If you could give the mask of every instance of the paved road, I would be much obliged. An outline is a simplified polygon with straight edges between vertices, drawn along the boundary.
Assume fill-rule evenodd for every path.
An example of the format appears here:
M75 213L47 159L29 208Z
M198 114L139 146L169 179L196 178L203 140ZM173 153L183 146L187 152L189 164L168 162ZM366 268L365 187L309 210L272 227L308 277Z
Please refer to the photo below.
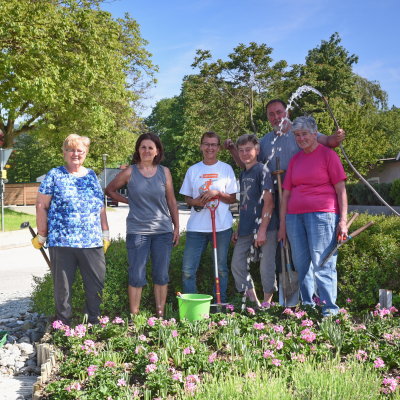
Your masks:
M29 296L31 292L33 280L32 276L38 276L42 277L48 270L47 265L40 252L36 250L30 244L31 236L28 229L10 232L0 233L0 306L3 307L5 302L21 298L25 298ZM128 205L121 205L118 207L112 208L107 212L110 229L111 238L125 237L126 227L125 223L128 212ZM189 211L185 209L181 209L179 214L181 231L185 229L189 215ZM34 207L24 207L22 211L34 214Z

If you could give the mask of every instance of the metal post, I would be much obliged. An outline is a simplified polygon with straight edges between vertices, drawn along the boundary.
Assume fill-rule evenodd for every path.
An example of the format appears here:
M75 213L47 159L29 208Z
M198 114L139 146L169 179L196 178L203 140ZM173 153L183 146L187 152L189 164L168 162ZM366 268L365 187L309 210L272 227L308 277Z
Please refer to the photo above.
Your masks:
M391 290L383 289L379 289L379 301L381 310L383 308L389 309L391 306L392 308L392 292Z
M4 183L2 177L0 180L0 187L1 205L1 209L2 227L2 232L6 231L5 230L4 221L4 190L5 188Z
M106 163L108 155L109 154L102 154L103 163L104 169L104 198L105 208L107 208L107 196L105 192L105 190L107 186L107 178Z

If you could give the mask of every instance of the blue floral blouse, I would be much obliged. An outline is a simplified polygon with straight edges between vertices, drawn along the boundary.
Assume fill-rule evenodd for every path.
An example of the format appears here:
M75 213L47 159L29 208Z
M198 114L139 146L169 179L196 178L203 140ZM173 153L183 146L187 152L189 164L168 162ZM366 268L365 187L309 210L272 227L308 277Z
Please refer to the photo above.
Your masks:
M64 247L87 248L102 247L102 232L100 220L100 211L104 205L103 194L98 179L93 170L88 169L88 174L82 177L76 177L68 172L64 166L50 169L39 188L39 193L52 196L48 213L48 232L47 245L50 247Z

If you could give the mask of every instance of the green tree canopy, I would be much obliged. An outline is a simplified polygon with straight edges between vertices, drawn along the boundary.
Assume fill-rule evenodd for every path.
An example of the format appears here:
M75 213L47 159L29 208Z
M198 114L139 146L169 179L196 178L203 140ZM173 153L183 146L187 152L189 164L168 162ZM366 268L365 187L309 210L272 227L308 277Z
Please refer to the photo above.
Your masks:
M5 147L12 147L15 137L23 133L37 131L59 147L63 138L70 133L85 134L93 139L94 152L115 154L121 146L135 142L133 135L138 123L134 111L134 107L142 92L152 81L155 68L150 59L151 55L145 48L147 42L141 37L138 23L127 15L122 19L113 20L110 13L100 10L101 1L91 0L80 1L76 0L10 0L0 2L0 128L5 134Z

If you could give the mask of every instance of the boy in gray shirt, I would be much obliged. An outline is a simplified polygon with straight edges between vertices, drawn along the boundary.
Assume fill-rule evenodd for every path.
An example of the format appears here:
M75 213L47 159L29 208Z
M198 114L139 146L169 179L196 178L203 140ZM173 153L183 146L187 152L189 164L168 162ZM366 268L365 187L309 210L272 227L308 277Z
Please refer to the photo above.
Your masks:
M273 294L276 290L275 271L276 224L272 222L274 205L273 194L274 188L271 176L267 167L256 160L260 150L259 141L255 135L246 134L239 137L236 144L239 156L246 169L240 173L240 202L238 231L234 234L233 238L235 245L231 266L236 288L240 292L244 292L248 298L258 306L260 305L254 286L253 281L248 270L248 256L252 245L261 249L262 255L260 262L260 271L264 295L263 303L271 303Z

